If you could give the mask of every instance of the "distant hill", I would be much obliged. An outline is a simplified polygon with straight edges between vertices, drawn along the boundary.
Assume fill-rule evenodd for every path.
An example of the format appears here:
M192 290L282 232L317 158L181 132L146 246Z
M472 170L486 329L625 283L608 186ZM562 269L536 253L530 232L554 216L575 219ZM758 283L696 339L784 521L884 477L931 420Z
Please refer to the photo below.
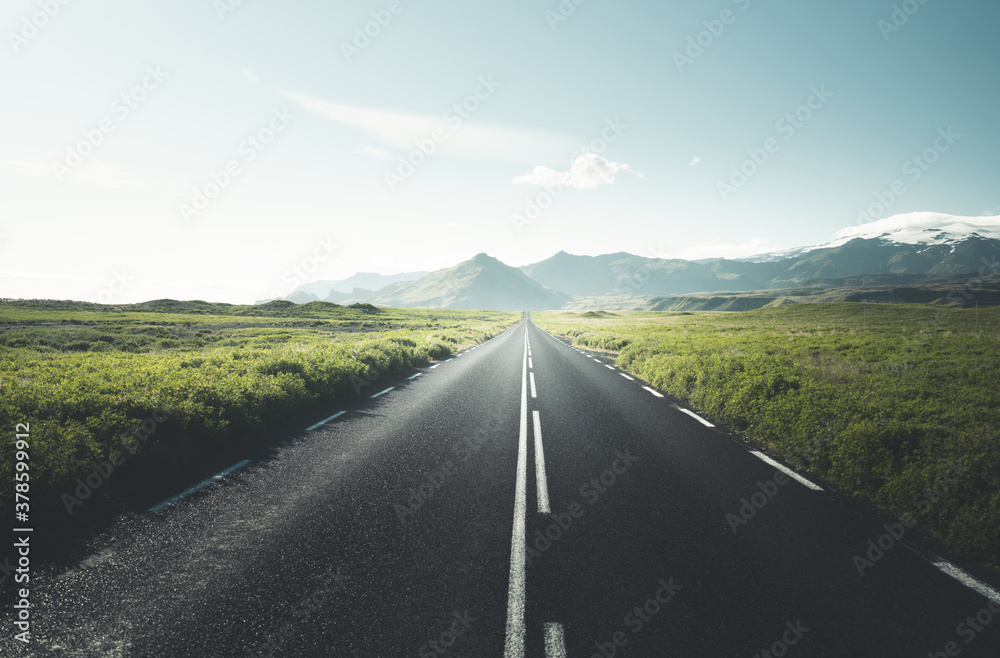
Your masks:
M405 281L415 281L429 272L412 272L389 275L362 272L341 280L311 282L297 286L286 298L292 300L292 295L300 293L311 295L317 300L323 300L338 303L354 298L364 297L366 293L370 293L393 283ZM360 295L356 289L361 289Z
M517 268L511 267L484 253L480 253L471 259L452 267L433 272L412 283L397 283L377 292L371 303L382 306L463 309L522 310L535 310L558 309L571 300L570 295L547 288L529 277Z

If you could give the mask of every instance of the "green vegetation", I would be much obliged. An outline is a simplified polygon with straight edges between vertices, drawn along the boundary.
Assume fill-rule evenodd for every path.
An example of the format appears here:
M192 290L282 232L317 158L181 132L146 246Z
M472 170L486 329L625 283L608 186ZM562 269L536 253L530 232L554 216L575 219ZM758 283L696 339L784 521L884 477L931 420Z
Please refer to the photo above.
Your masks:
M86 478L95 466L117 456L136 477L188 467L223 447L260 438L265 432L308 413L330 409L338 401L369 392L378 380L448 356L467 345L479 343L520 320L520 314L500 312L380 309L365 304L354 309L321 302L299 306L277 302L259 307L163 302L109 308L71 302L0 302L0 425L7 434L0 447L4 464L13 463L16 423L30 422L32 505L60 506L60 494L74 491L77 478ZM11 478L0 479L0 507L6 515L14 498Z
M581 346L618 352L617 365L767 447L770 451L895 514L912 513L920 526L957 551L995 567L1000 565L1000 341L1000 308L952 309L923 305L866 305L835 303L777 307L737 314L626 312L601 318L564 312L532 314L538 325ZM965 470L935 501L925 495L955 463Z

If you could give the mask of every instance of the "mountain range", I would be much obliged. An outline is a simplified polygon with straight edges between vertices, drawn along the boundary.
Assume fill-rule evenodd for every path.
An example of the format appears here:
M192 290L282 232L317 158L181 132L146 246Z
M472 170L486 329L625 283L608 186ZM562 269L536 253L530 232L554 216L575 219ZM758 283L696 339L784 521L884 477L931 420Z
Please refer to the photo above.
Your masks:
M717 258L698 260L647 258L623 252L595 256L570 254L561 251L546 260L515 268L483 253L455 266L428 273L421 272L393 275L359 274L341 281L308 283L297 287L286 299L296 302L370 303L378 306L513 310L676 307L676 297L757 291L784 291L782 295L756 295L760 303L781 303L818 287L911 286L925 282L937 285L949 279L986 272L1000 276L1000 216L971 218L929 213L910 213L843 230L827 243L736 259Z

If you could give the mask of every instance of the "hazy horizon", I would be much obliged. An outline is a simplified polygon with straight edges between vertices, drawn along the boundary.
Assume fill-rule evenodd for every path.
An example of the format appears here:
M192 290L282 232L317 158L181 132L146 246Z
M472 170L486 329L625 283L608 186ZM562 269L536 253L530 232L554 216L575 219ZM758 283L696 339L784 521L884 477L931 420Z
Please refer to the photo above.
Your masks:
M681 3L510 3L488 6L382 0L335 7L313 0L286 6L228 2L45 3L11 0L0 11L7 38L0 74L11 100L0 109L0 297L130 302L167 298L245 303L290 292L289 273L315 260L306 280L342 280L358 272L435 271L484 252L516 267L563 252L592 255L622 251L651 258L732 258L822 243L859 224L914 212L976 217L1000 215L995 154L1000 148L996 117L1000 90L989 83L1000 48L990 31L1000 13L996 3L869 3L858 0L820 6L731 0L693 6Z

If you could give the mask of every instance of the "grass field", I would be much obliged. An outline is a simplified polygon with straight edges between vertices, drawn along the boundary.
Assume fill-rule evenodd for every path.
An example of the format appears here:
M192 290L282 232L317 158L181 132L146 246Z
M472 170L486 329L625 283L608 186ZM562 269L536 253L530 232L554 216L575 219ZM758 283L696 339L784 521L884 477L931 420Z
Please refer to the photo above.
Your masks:
M779 307L741 313L563 312L533 313L535 323L556 335L569 336L577 346L616 352L618 366L734 429L783 458L896 515L912 513L920 526L957 552L997 569L1000 561L1000 308L950 309L924 305L830 303Z
M520 313L432 310L377 309L369 306L346 308L328 304L293 306L281 303L258 307L171 303L117 307L51 302L0 302L0 424L8 438L0 444L4 464L14 463L16 424L30 423L30 485L32 505L59 509L61 494L71 491L99 465L124 463L134 479L188 467L224 446L253 441L268 431L309 413L332 408L338 401L369 392L385 378L448 356L465 346L479 343L520 320ZM13 481L5 477L0 482L0 509L7 513L14 499Z

